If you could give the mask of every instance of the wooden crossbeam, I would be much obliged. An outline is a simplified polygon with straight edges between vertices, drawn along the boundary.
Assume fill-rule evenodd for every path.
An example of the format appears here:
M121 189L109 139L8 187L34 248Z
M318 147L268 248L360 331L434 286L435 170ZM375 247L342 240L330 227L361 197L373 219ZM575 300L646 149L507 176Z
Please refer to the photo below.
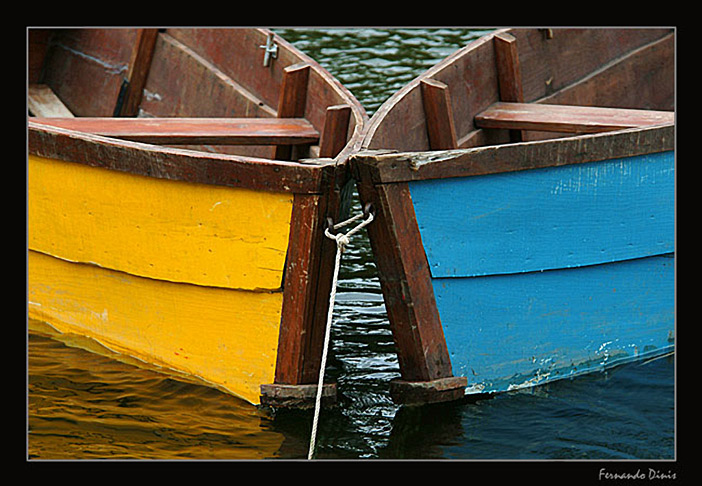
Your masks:
M134 141L157 144L209 144L232 145L292 145L316 143L319 139L319 133L307 120L299 118L111 118L78 117L76 118L32 118L32 121L56 127Z
M499 102L492 105L486 110L475 116L475 125L481 128L494 128L516 130L531 130L570 133L593 133L639 127L669 124L674 123L674 112L646 110L562 105Z

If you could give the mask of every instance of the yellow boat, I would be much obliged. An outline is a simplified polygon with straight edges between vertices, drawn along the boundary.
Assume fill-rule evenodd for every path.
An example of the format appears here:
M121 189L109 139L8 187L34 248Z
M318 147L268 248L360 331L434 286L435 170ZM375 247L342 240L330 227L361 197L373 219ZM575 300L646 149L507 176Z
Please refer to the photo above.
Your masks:
M113 351L167 371L192 377L258 405L309 407L315 400L336 246L323 232L328 217L337 220L349 183L347 159L357 149L367 117L359 102L323 68L272 32L261 29L120 29L28 29L28 274L27 307L29 319L46 323L60 333L87 337ZM324 385L324 400L333 401L336 388L333 383Z

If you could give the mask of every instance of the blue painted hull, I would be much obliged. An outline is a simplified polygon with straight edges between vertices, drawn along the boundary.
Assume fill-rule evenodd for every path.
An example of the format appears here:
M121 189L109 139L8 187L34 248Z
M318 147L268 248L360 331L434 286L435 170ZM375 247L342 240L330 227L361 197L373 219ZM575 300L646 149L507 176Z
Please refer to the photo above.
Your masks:
M674 349L675 307L675 200L674 153L671 151L597 162L481 176L412 181L409 185L418 226L431 274L431 282L454 375L468 378L466 393L502 392L598 370L632 360L669 353Z

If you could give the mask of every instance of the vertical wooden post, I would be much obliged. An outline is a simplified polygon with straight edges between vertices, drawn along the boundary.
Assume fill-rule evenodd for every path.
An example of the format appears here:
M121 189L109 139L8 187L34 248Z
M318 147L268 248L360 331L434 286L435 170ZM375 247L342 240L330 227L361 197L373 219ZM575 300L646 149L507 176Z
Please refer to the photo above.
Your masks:
M324 127L320 139L320 146L319 157L325 157L332 158L336 157L346 144L349 122L351 114L351 107L347 105L335 105L327 108Z
M501 101L509 102L524 103L521 71L517 48L517 43L516 38L509 34L505 33L501 33L494 36L494 44L498 77L500 97ZM521 130L510 130L510 137L513 142L522 141L523 135Z
M315 243L321 230L317 225L320 199L319 195L296 195L294 196L289 241L289 245L284 282L284 298L282 311L275 382L282 384L296 384L303 383L303 368L305 359L306 341L311 338L307 328L310 305L314 300L315 269L309 267L313 261L310 257L317 248ZM312 227L305 227L309 222L313 222Z
M274 383L261 386L261 403L276 406L314 407L321 357L321 350L323 346L336 248L336 243L323 234L327 216L336 217L340 202L340 186L346 180L335 181L338 174L334 162L319 169L328 172L323 178L329 182L329 190L319 194L295 194L294 200L284 281L284 294ZM336 383L325 383L323 389L323 405L333 403L336 399Z
M300 64L292 65L285 68L279 97L277 115L278 118L304 118L307 93L307 89L310 67L309 63L302 63ZM292 146L276 146L274 153L273 158L277 160L288 160L291 158Z
M448 86L442 82L431 79L425 79L420 82L430 147L431 150L444 150L457 148L457 141Z
M158 34L158 29L139 29L137 36L137 40L130 60L128 72L124 82L124 91L120 95L120 99L115 109L115 116L133 117L137 115L144 88L153 57L153 54Z
M284 294L274 383L261 385L261 401L264 405L288 407L310 408L314 406L321 355L317 356L324 339L324 326L316 319L318 295L318 276L322 262L322 246L325 238L322 232L326 198L316 194L295 194L294 199L284 282ZM336 400L336 384L324 384L323 403L328 404ZM326 324L326 317L320 321Z
M391 393L395 401L401 403L425 403L452 400L462 397L468 380L464 377L454 377L449 354L436 304L429 267L417 224L408 183L374 184L366 164L358 164L356 177L359 195L363 203L372 203L375 210L375 221L367 227L380 278L384 298L397 350L402 378L391 382Z

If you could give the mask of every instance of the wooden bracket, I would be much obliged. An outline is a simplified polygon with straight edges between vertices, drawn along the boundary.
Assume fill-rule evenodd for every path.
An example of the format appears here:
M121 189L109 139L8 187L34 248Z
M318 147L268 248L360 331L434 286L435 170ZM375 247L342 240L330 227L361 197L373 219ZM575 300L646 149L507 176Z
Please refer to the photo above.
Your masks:
M519 103L524 103L521 71L517 48L517 39L508 33L500 33L495 35L494 40L495 56L496 60L500 97L501 101ZM511 141L516 142L522 141L523 137L521 131L517 130L510 130L510 137Z
M346 144L348 129L351 113L351 107L347 105L335 105L327 108L324 127L321 135L319 157L323 157L334 158L339 154Z
M450 95L448 86L442 82L431 79L425 79L420 82L430 148L432 150L445 150L457 148L457 140L452 111Z
M142 97L144 88L153 57L156 41L158 34L158 29L150 28L152 29L139 29L137 36L137 40L129 64L129 69L123 84L123 90L120 94L114 112L114 116L132 117L137 115Z
M283 77L277 110L277 118L304 118L305 112L308 81L311 68L310 63L301 63L286 67L283 72ZM290 160L292 152L291 147L286 145L276 146L273 158L276 160Z

